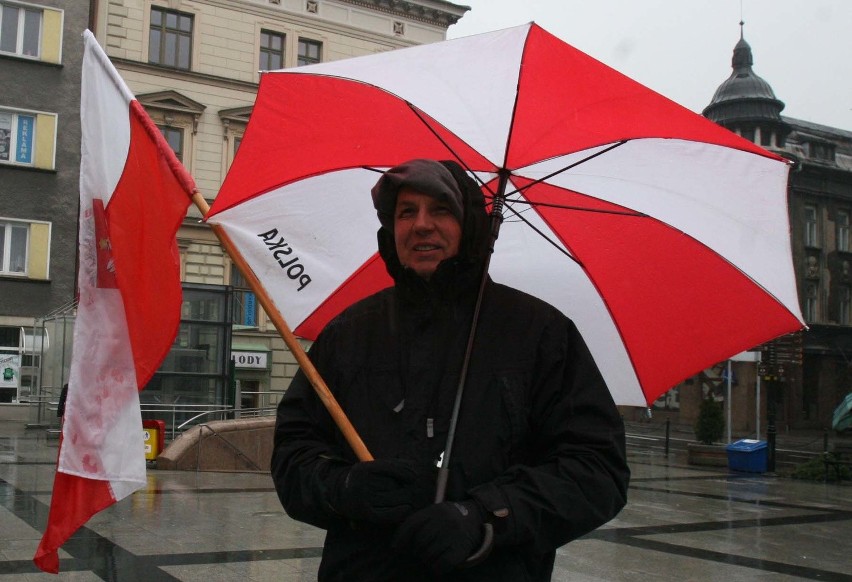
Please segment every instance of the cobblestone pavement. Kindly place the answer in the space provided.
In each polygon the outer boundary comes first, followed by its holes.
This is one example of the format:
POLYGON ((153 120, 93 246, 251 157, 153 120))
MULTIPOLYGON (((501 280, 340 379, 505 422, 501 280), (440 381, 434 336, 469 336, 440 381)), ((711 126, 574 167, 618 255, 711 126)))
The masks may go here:
MULTIPOLYGON (((280 581, 287 582, 315 580, 323 532, 294 521, 282 512, 268 475, 247 473, 201 473, 148 470, 148 487, 95 516, 60 550, 60 576, 52 576, 38 572, 31 561, 46 522, 58 443, 42 430, 24 428, 25 424, 6 420, 0 423, 0 582, 51 580, 98 581, 280 581)), ((797 580, 852 581, 852 485, 802 482, 770 474, 731 473, 725 468, 702 468, 688 465, 682 447, 674 446, 665 454, 659 427, 630 426, 629 453, 633 474, 628 505, 617 518, 599 530, 560 549, 553 580, 578 582, 661 581, 792 581, 797 580)))

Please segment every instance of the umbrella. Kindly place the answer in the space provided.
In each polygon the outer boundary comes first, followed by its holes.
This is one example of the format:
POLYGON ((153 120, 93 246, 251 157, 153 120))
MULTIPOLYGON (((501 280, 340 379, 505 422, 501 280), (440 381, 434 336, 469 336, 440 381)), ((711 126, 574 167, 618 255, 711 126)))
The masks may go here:
POLYGON ((230 237, 297 335, 312 339, 334 315, 353 302, 392 283, 375 248, 376 217, 368 196, 381 171, 411 158, 454 159, 470 171, 505 217, 490 268, 492 278, 547 300, 575 320, 618 404, 645 406, 683 379, 734 354, 802 327, 791 257, 786 200, 787 162, 633 81, 532 24, 500 31, 356 58, 264 74, 245 137, 207 219, 230 237))
POLYGON ((833 413, 832 420, 832 426, 833 430, 840 432, 847 430, 852 430, 852 394, 850 392, 836 408, 833 413))

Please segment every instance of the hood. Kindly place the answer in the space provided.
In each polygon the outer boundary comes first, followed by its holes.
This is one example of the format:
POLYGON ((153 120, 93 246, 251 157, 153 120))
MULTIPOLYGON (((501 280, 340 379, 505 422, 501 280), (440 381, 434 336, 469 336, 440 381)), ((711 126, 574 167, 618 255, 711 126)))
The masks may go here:
MULTIPOLYGON (((439 196, 448 201, 460 217, 462 233, 458 255, 441 263, 431 279, 441 281, 451 275, 447 272, 468 271, 482 265, 488 248, 489 218, 485 208, 485 199, 478 185, 457 162, 448 160, 436 163, 428 160, 412 160, 387 171, 372 190, 374 203, 382 225, 378 232, 378 250, 386 265, 388 272, 398 284, 405 270, 400 263, 396 251, 393 232, 393 208, 396 202, 396 195, 402 186, 409 186, 427 194, 439 196)), ((409 276, 420 279, 410 271, 409 276)))

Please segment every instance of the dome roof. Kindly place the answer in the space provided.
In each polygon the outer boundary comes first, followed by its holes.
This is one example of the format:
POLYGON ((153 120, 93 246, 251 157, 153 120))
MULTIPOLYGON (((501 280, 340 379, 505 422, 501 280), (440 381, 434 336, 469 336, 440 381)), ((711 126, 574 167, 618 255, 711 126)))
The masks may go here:
POLYGON ((752 70, 753 58, 751 48, 742 36, 734 48, 732 62, 733 73, 717 89, 710 104, 704 109, 704 115, 717 123, 741 119, 768 119, 780 121, 784 103, 777 99, 770 85, 752 70))

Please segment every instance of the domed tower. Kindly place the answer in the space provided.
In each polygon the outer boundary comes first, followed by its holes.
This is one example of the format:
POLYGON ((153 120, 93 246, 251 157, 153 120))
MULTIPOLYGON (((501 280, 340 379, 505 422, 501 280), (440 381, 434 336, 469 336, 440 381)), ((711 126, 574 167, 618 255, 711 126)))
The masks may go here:
POLYGON ((764 147, 782 149, 790 128, 783 122, 780 114, 784 107, 784 103, 777 99, 770 85, 752 70, 753 58, 751 47, 744 39, 743 30, 743 22, 740 22, 741 36, 733 51, 732 65, 733 73, 717 89, 710 103, 702 112, 705 117, 764 147))

